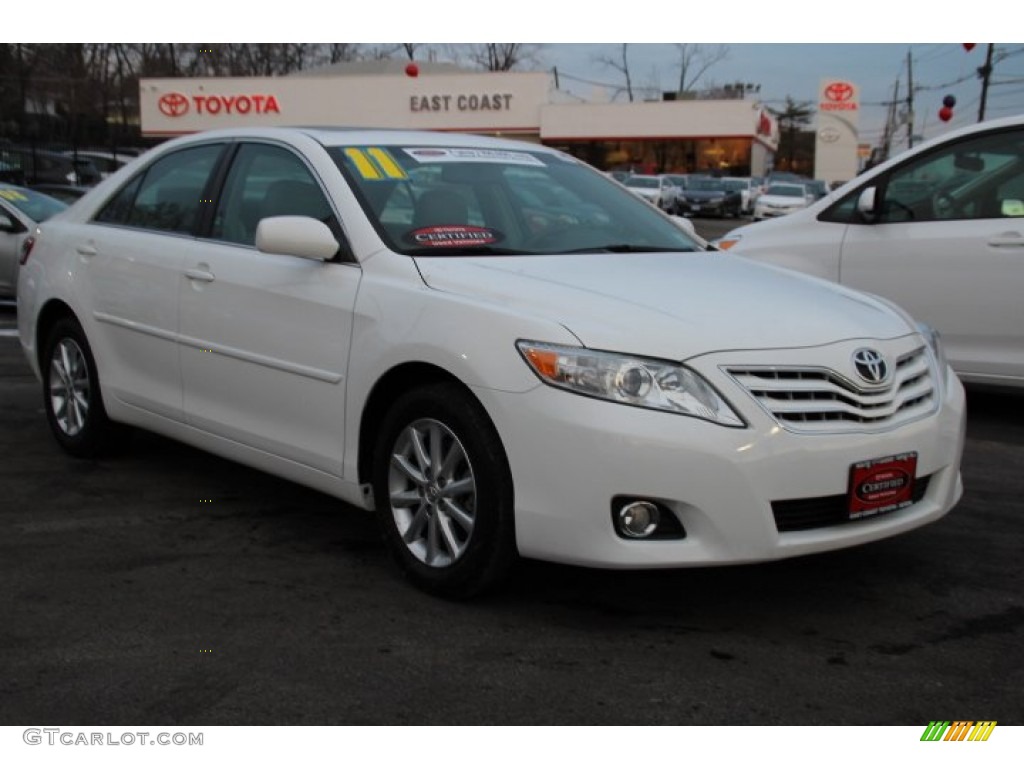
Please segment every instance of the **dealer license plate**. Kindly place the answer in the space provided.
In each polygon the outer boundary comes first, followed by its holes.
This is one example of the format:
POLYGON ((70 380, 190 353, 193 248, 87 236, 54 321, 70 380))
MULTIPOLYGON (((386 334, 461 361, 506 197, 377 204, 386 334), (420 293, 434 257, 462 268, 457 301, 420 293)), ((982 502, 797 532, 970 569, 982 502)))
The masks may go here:
POLYGON ((913 504, 913 487, 916 474, 917 452, 908 452, 852 464, 850 469, 848 495, 848 515, 851 520, 892 512, 913 504))

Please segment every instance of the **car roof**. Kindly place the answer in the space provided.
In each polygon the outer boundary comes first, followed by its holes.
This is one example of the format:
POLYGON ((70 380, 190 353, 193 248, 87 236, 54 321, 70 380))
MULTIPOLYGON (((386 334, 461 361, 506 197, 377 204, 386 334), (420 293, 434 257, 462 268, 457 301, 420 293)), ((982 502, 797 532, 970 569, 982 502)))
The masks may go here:
POLYGON ((179 138, 167 143, 181 144, 204 139, 273 138, 284 140, 294 139, 299 136, 306 136, 327 147, 350 145, 385 144, 393 145, 397 144, 448 147, 485 148, 537 152, 555 155, 565 155, 558 150, 534 143, 465 133, 419 131, 396 129, 320 126, 292 126, 294 127, 229 128, 206 131, 179 138))

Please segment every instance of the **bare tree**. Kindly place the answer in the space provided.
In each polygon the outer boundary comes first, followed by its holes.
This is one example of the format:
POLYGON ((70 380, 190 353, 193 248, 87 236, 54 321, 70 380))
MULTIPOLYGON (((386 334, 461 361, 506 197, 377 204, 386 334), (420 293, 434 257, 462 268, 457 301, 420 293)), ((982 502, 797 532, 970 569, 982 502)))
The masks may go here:
POLYGON ((710 68, 728 57, 729 51, 728 46, 722 45, 707 46, 700 44, 675 44, 679 54, 679 69, 680 73, 678 91, 680 95, 693 89, 700 79, 710 68))
POLYGON ((451 52, 454 59, 458 61, 464 59, 477 68, 492 72, 509 71, 523 65, 537 62, 540 46, 536 44, 513 43, 501 44, 490 43, 486 44, 470 44, 451 46, 451 52))
POLYGON ((624 91, 627 95, 630 102, 634 102, 634 93, 632 84, 632 80, 628 58, 628 43, 623 43, 620 47, 619 56, 601 56, 596 59, 597 63, 615 70, 621 74, 625 81, 625 87, 617 90, 615 96, 624 91))

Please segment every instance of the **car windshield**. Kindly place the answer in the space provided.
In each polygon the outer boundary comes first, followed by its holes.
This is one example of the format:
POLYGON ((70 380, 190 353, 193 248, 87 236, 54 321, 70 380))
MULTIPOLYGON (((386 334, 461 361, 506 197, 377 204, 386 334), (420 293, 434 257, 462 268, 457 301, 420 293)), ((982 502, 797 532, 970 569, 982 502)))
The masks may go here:
POLYGON ((742 191, 748 189, 749 185, 747 181, 736 179, 728 179, 724 181, 725 188, 730 191, 742 191))
POLYGON ((722 180, 713 178, 704 178, 693 181, 688 188, 691 190, 717 192, 721 192, 726 190, 726 186, 722 180))
POLYGON ((806 193, 804 187, 799 185, 779 184, 772 184, 768 189, 766 194, 770 195, 790 197, 804 197, 806 193))
POLYGON ((38 223, 46 220, 57 213, 67 208, 66 204, 47 195, 27 189, 18 187, 0 186, 0 197, 18 209, 29 218, 38 223))
POLYGON ((655 189, 660 187, 659 179, 651 177, 635 176, 630 178, 625 182, 627 186, 641 188, 650 188, 655 189))
POLYGON ((329 151, 356 193, 364 212, 388 246, 398 253, 416 256, 439 256, 608 252, 691 251, 705 250, 666 216, 586 164, 562 153, 450 146, 374 146, 333 146, 329 151))

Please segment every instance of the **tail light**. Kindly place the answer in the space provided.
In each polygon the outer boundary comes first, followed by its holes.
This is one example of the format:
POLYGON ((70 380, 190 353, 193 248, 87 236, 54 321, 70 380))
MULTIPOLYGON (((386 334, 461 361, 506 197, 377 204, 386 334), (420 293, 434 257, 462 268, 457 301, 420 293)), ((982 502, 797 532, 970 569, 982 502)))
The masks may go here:
POLYGON ((35 234, 26 237, 22 244, 19 260, 19 265, 24 265, 27 261, 35 244, 36 240, 35 234))

